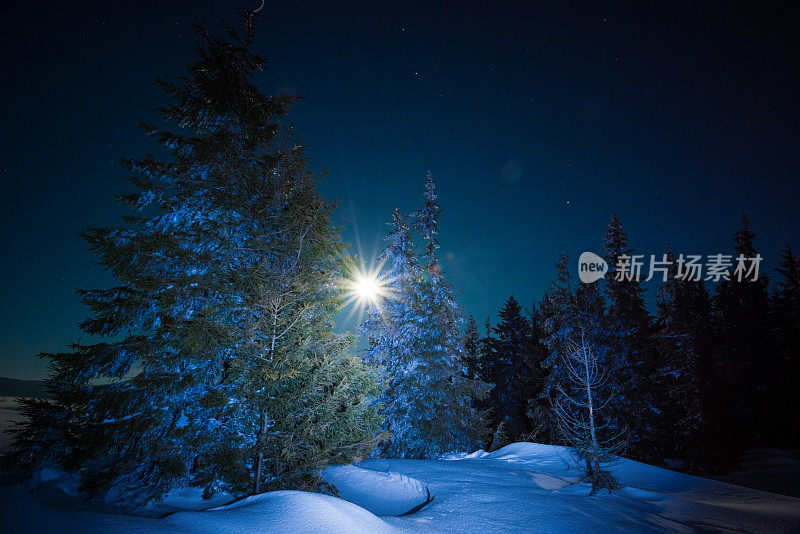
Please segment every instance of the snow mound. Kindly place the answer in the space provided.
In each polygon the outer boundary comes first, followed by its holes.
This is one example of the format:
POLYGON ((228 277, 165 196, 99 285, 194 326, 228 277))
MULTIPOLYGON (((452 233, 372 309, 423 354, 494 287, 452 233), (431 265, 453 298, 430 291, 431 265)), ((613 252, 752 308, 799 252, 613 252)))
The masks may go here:
POLYGON ((492 459, 518 461, 528 461, 562 459, 572 459, 572 452, 566 447, 527 442, 518 442, 510 444, 484 456, 487 459, 492 459))
POLYGON ((481 449, 471 453, 459 453, 446 455, 440 459, 447 460, 471 460, 475 459, 492 460, 502 460, 511 462, 560 463, 574 464, 574 456, 570 449, 562 446, 540 444, 529 442, 517 442, 505 446, 495 451, 488 453, 481 449))
POLYGON ((442 460, 458 460, 469 459, 484 458, 489 454, 482 449, 478 449, 478 450, 471 453, 462 452, 458 453, 451 453, 443 455, 439 458, 442 460))
POLYGON ((354 504, 335 497, 300 491, 287 490, 270 492, 246 498, 229 505, 204 511, 179 512, 169 516, 163 520, 186 532, 216 534, 285 533, 330 534, 378 534, 398 531, 368 511, 354 504))
POLYGON ((383 472, 365 469, 350 465, 328 467, 322 472, 322 479, 336 488, 340 497, 357 505, 379 516, 400 516, 426 503, 431 499, 431 495, 426 485, 414 478, 395 472, 383 472))
POLYGON ((59 467, 54 465, 45 465, 35 471, 31 477, 29 484, 30 489, 34 492, 49 491, 64 494, 71 497, 77 497, 79 493, 80 480, 77 474, 73 473, 71 474, 66 472, 59 467))

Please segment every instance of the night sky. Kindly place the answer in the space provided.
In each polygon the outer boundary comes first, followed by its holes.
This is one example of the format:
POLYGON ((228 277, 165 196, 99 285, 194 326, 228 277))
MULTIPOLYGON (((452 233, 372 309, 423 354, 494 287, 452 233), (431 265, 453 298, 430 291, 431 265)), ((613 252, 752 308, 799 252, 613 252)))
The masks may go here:
MULTIPOLYGON (((427 169, 438 181, 441 209, 441 254, 445 271, 452 277, 467 315, 493 316, 512 292, 526 306, 538 299, 555 274, 553 265, 562 249, 575 256, 584 250, 597 251, 610 214, 617 210, 639 254, 661 254, 669 242, 678 253, 729 253, 742 209, 748 213, 765 263, 773 268, 785 243, 800 247, 800 116, 797 17, 766 6, 703 8, 691 2, 586 7, 556 3, 533 9, 510 4, 421 4, 267 2, 257 49, 269 62, 259 82, 265 92, 296 91, 305 98, 290 115, 315 167, 329 170, 322 192, 329 198, 343 200, 336 221, 369 257, 378 251, 393 207, 409 212, 419 208, 427 169)), ((119 225, 121 210, 111 196, 131 189, 117 160, 157 149, 136 127, 136 120, 155 120, 157 107, 168 102, 153 78, 174 79, 194 57, 191 21, 198 15, 211 25, 235 8, 208 1, 116 1, 17 5, 18 12, 3 8, 0 51, 2 218, 0 224, 0 376, 41 378, 46 369, 37 352, 60 350, 81 336, 76 324, 87 316, 73 289, 111 286, 114 282, 93 260, 77 233, 86 226, 119 225)))

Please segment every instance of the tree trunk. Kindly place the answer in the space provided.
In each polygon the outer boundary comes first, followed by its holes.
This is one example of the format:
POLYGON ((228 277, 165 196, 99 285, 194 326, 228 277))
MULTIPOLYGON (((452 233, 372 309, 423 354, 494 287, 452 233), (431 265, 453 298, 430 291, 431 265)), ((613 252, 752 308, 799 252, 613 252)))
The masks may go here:
POLYGON ((261 492, 261 480, 263 464, 263 453, 260 449, 263 434, 266 432, 267 418, 266 412, 262 416, 262 422, 257 440, 257 446, 259 450, 256 462, 256 468, 254 488, 253 494, 257 494, 261 492))
MULTIPOLYGON (((261 492, 261 481, 263 466, 263 452, 261 448, 263 437, 267 429, 267 413, 262 413, 262 422, 256 442, 259 449, 256 461, 256 468, 254 488, 253 494, 257 494, 261 492)), ((270 345, 270 358, 274 357, 274 353, 276 345, 276 341, 278 318, 278 312, 279 302, 275 300, 272 304, 272 317, 273 321, 270 345)))

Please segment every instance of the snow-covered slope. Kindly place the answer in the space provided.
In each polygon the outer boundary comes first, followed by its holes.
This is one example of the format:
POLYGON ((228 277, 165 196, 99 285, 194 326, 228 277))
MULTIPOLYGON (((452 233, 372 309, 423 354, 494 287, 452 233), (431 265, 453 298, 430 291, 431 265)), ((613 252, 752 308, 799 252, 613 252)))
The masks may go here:
POLYGON ((611 469, 626 488, 612 493, 604 492, 590 498, 588 485, 579 481, 580 475, 567 448, 519 442, 494 452, 452 455, 443 460, 366 460, 353 467, 333 468, 325 474, 351 502, 329 496, 293 491, 272 492, 206 511, 181 511, 161 519, 104 514, 77 504, 51 509, 29 495, 26 486, 0 486, 0 524, 3 532, 69 532, 75 534, 86 532, 178 533, 329 532, 472 532, 484 534, 496 532, 754 532, 800 532, 800 499, 754 490, 677 473, 628 460, 621 460, 611 469), (421 498, 423 487, 436 498, 411 516, 393 517, 397 511, 421 498), (385 515, 378 517, 363 507, 385 515))

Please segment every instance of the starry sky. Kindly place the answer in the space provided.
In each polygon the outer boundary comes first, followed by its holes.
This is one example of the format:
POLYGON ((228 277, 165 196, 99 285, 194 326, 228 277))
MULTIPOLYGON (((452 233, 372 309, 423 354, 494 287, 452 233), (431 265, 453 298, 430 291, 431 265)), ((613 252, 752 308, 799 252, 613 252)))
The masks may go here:
MULTIPOLYGON (((610 214, 618 211, 638 253, 661 254, 669 242, 677 252, 707 254, 729 252, 741 211, 747 211, 767 268, 774 266, 785 243, 800 247, 800 124, 798 19, 789 12, 761 4, 707 7, 695 2, 556 4, 535 7, 498 2, 421 3, 268 1, 257 47, 269 65, 257 81, 266 93, 297 92, 305 98, 290 115, 315 167, 329 170, 322 193, 342 203, 335 222, 345 228, 345 237, 368 257, 378 252, 392 208, 410 212, 420 206, 427 169, 438 182, 441 210, 441 256, 467 314, 493 317, 511 293, 527 306, 539 299, 554 275, 553 265, 562 249, 574 257, 584 250, 597 251, 610 214)), ((87 315, 73 290, 113 285, 113 279, 93 262, 78 234, 83 227, 119 224, 121 212, 111 195, 130 189, 118 160, 156 149, 136 126, 136 120, 155 120, 157 106, 167 102, 153 78, 175 78, 193 57, 192 20, 200 16, 210 25, 239 6, 222 2, 117 0, 101 2, 16 3, 0 16, 0 107, 3 127, 0 133, 0 293, 0 376, 42 378, 46 368, 36 353, 60 350, 81 336, 76 324, 87 315)))

